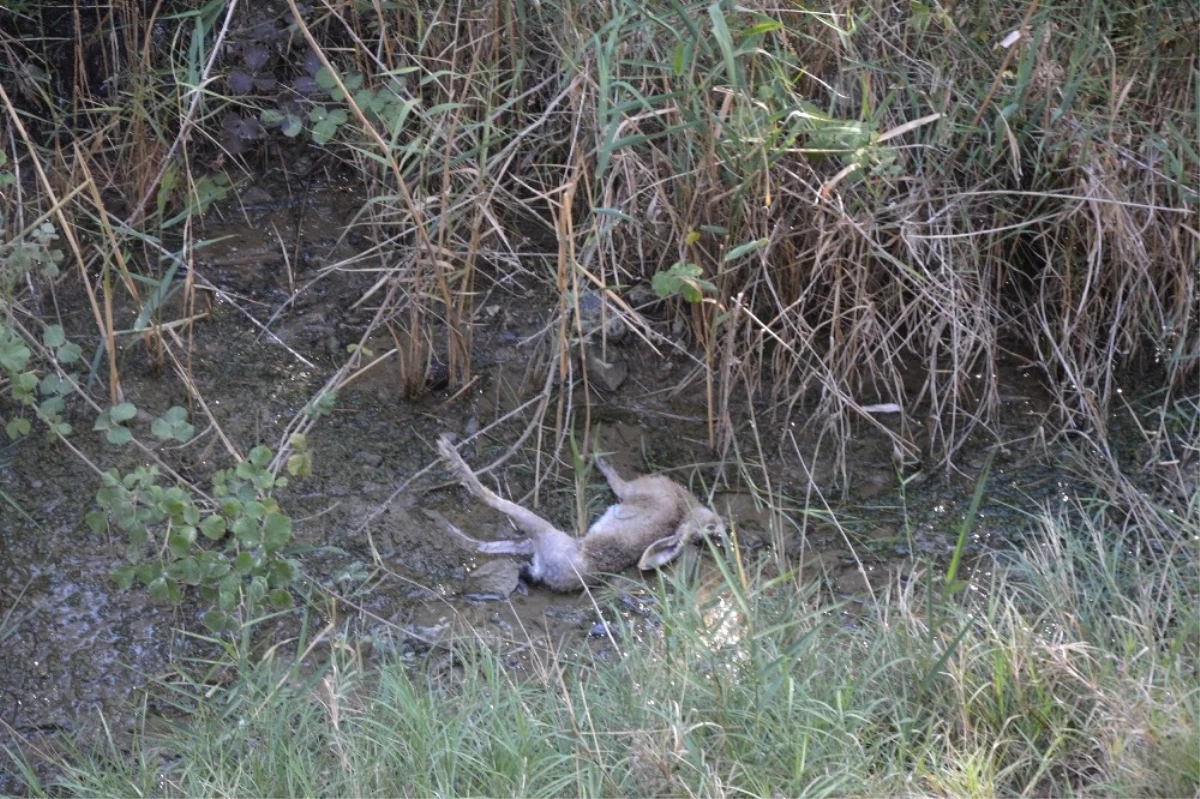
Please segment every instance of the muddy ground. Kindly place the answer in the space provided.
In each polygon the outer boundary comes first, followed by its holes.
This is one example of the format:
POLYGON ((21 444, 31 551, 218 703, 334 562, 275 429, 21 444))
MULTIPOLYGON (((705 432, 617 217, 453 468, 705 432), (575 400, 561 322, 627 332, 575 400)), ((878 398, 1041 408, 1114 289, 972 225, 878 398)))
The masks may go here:
MULTIPOLYGON (((436 379, 415 398, 405 395, 394 359, 383 362, 349 385, 309 435, 315 474, 276 494, 294 521, 305 574, 338 602, 318 602, 314 630, 331 621, 343 641, 418 659, 443 637, 470 631, 511 652, 515 668, 529 639, 603 650, 609 643, 592 599, 516 584, 511 562, 472 556, 422 511, 433 509, 479 539, 513 535, 502 518, 470 501, 441 468, 433 468, 433 441, 444 431, 467 435, 521 406, 542 389, 531 368, 547 353, 557 301, 535 279, 537 262, 556 253, 526 239, 529 276, 482 274, 472 341, 474 384, 458 393, 436 379)), ((694 363, 676 352, 659 359, 635 339, 609 350, 624 378, 592 385, 589 416, 618 470, 627 475, 663 469, 707 497, 733 522, 749 564, 776 557, 778 548, 832 599, 864 599, 896 570, 905 572, 952 549, 982 465, 993 449, 997 457, 971 548, 1011 545, 1035 526, 1023 512, 1070 498, 1069 480, 1045 468, 1031 444, 1047 401, 1034 375, 1014 360, 999 376, 1007 410, 998 438, 980 436, 948 472, 938 472, 901 493, 889 442, 868 424, 857 425, 844 476, 835 469, 830 442, 817 449, 818 425, 777 430, 761 408, 753 415, 766 440, 798 444, 761 453, 781 515, 765 512, 733 469, 718 470, 708 447, 702 384, 671 393, 694 373, 694 363), (841 528, 800 511, 805 507, 836 512, 841 528)), ((162 708, 153 697, 144 705, 142 688, 212 649, 195 638, 206 605, 191 595, 179 606, 153 602, 141 588, 119 591, 108 576, 124 550, 124 541, 90 532, 83 518, 94 506, 98 476, 79 456, 35 433, 0 453, 3 639, 0 655, 0 737, 34 742, 110 729, 130 731, 162 708)), ((372 313, 370 307, 353 308, 387 264, 355 259, 370 244, 346 233, 363 198, 334 180, 315 180, 301 197, 270 181, 246 184, 207 218, 195 271, 218 290, 204 291, 188 361, 191 378, 227 438, 244 454, 259 442, 277 449, 286 427, 343 361, 372 313)), ((160 446, 160 455, 205 489, 214 470, 233 462, 169 366, 158 368, 137 336, 122 338, 121 365, 126 398, 152 418, 176 404, 190 408, 199 434, 186 445, 160 446)), ((552 431, 546 431, 540 463, 532 461, 533 441, 495 473, 500 491, 524 499, 540 475, 539 511, 564 527, 574 527, 574 475, 570 464, 551 457, 552 431)), ((113 448, 91 429, 94 414, 79 402, 71 408, 75 446, 101 469, 142 464, 135 450, 113 448)), ((603 613, 652 615, 655 577, 632 574, 599 594, 603 613)), ((531 419, 520 412, 464 452, 477 468, 500 458, 531 419)), ((65 327, 87 351, 96 341, 85 303, 72 301, 69 282, 55 288, 65 327)), ((739 451, 758 460, 749 407, 734 408, 739 451)), ((612 497, 594 472, 587 480, 587 508, 592 519, 612 497)), ((284 640, 296 630, 296 616, 263 629, 263 639, 284 640)), ((649 306, 646 317, 668 337, 675 335, 663 311, 649 306)), ((145 418, 132 423, 138 437, 151 442, 145 418)), ((384 353, 392 344, 385 333, 369 344, 384 353)))

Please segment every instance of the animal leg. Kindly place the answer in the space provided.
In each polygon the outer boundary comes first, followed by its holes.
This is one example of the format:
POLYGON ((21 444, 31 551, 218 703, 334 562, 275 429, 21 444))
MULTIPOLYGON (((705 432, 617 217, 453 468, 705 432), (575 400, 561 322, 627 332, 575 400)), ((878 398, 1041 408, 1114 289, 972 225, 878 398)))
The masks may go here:
MULTIPOLYGON (((515 503, 501 497, 483 485, 447 438, 444 436, 439 439, 438 445, 440 453, 454 472, 463 486, 472 494, 489 506, 509 517, 519 529, 536 538, 559 532, 553 525, 536 514, 515 503)), ((507 554, 530 554, 531 548, 528 552, 507 554)), ((516 543, 514 542, 489 542, 493 543, 516 543)))
POLYGON ((530 556, 534 554, 536 546, 532 538, 517 540, 481 541, 470 536, 437 512, 429 509, 422 509, 426 516, 430 519, 443 527, 468 548, 480 554, 488 554, 530 556))
POLYGON ((604 476, 619 501, 625 501, 629 499, 632 492, 629 489, 629 482, 621 478, 614 468, 599 456, 596 456, 595 463, 604 476))

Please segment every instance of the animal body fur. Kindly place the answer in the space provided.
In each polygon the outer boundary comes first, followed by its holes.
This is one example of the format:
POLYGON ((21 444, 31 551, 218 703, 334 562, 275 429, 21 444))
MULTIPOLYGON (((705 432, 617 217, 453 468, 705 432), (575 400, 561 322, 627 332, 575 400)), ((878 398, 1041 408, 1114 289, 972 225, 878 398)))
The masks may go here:
POLYGON ((439 440, 439 452, 462 484, 475 497, 509 517, 528 536, 524 539, 487 542, 479 541, 452 527, 452 531, 466 540, 478 553, 516 555, 531 558, 526 576, 558 592, 573 591, 595 581, 601 573, 619 572, 635 564, 642 570, 657 569, 675 559, 686 545, 702 537, 724 537, 724 524, 718 515, 700 503, 687 489, 664 476, 642 476, 626 481, 602 458, 595 461, 619 501, 608 508, 582 538, 569 535, 531 511, 494 493, 484 486, 445 436, 439 440))

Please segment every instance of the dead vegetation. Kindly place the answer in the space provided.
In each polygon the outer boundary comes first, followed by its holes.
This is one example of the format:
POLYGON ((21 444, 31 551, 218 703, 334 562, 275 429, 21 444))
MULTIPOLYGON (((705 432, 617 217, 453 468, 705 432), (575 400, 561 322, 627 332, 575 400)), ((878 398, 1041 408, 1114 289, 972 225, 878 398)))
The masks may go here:
MULTIPOLYGON (((710 445, 724 455, 740 421, 727 412, 731 396, 749 397, 775 426, 802 419, 836 442, 875 419, 863 407, 889 402, 903 409, 903 424, 889 429, 898 462, 946 463, 972 434, 988 430, 1003 402, 994 379, 1000 354, 1011 353, 1039 371, 1058 402, 1047 432, 1086 431, 1101 442, 1123 375, 1142 374, 1162 388, 1161 403, 1195 388, 1200 347, 1194 208, 1200 168, 1194 95, 1196 18, 1186 5, 1158 2, 1147 16, 1124 7, 1063 10, 1054 4, 927 7, 881 2, 823 10, 678 6, 662 12, 621 4, 604 14, 588 6, 420 5, 381 10, 344 3, 150 7, 123 1, 81 16, 70 49, 49 35, 72 32, 55 9, 3 12, 12 23, 0 37, 5 80, 3 134, 13 181, 5 195, 6 238, 18 242, 42 221, 52 222, 67 247, 64 277, 86 283, 95 326, 109 345, 109 400, 121 398, 114 305, 131 301, 140 316, 136 332, 155 357, 185 372, 196 293, 207 277, 195 269, 199 216, 257 171, 294 169, 298 153, 362 185, 367 195, 353 232, 369 244, 353 262, 326 265, 304 291, 350 270, 374 270, 377 279, 360 304, 377 312, 362 339, 389 328, 407 393, 420 392, 435 368, 458 387, 471 384, 471 324, 481 292, 549 279, 559 294, 558 323, 545 330, 540 398, 523 416, 531 428, 550 421, 561 445, 565 422, 588 397, 551 389, 589 379, 574 351, 609 346, 604 337, 589 336, 580 300, 591 292, 657 351, 676 347, 696 358, 691 380, 707 397, 710 445), (177 285, 188 295, 182 318, 161 318, 154 302, 177 285), (634 306, 632 290, 657 279, 659 307, 634 306)), ((5 302, 9 315, 30 308, 29 284, 14 282, 5 302)), ((354 348, 328 390, 334 390, 366 363, 354 348)))

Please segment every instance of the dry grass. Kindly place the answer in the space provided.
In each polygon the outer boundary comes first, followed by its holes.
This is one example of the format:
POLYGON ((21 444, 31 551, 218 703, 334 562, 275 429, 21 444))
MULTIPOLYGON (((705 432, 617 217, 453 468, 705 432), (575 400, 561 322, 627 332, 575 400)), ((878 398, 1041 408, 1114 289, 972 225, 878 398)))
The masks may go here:
MULTIPOLYGON (((360 301, 377 312, 363 338, 390 328, 407 393, 418 393, 437 364, 457 387, 471 383, 471 323, 480 293, 550 279, 559 297, 559 322, 545 329, 543 396, 527 415, 527 436, 550 420, 562 446, 567 418, 587 419, 588 395, 552 394, 552 385, 589 380, 571 351, 593 346, 578 304, 585 291, 603 291, 608 314, 625 318, 653 346, 701 351, 694 374, 708 397, 711 444, 723 454, 740 422, 729 417, 731 399, 757 402, 777 424, 803 418, 836 441, 873 420, 865 405, 898 403, 905 421, 892 435, 899 460, 943 461, 998 418, 998 356, 1011 350, 1039 367, 1058 403, 1051 430, 1087 430, 1103 444, 1122 372, 1143 371, 1164 387, 1163 407, 1197 384, 1197 242, 1192 210, 1200 174, 1195 97, 1188 88, 1198 21, 1177 4, 1162 2, 1138 12, 1098 6, 1064 15, 1054 3, 928 9, 884 2, 820 12, 762 6, 734 13, 720 7, 676 6, 657 12, 617 2, 604 14, 588 6, 417 5, 380 12, 324 1, 272 41, 274 76, 287 85, 311 48, 347 89, 345 122, 324 151, 367 191, 356 229, 371 245, 352 263, 332 264, 317 280, 336 280, 342 269, 375 269, 379 279, 360 301), (669 325, 630 307, 627 290, 678 263, 695 264, 716 289, 696 305, 672 298, 670 311, 690 332, 690 344, 669 336, 669 325), (390 94, 397 103, 383 119, 356 87, 390 94), (518 230, 534 231, 534 247, 522 242, 518 230)), ((278 134, 230 149, 221 121, 271 104, 271 95, 224 95, 260 20, 234 4, 173 15, 119 2, 76 32, 72 47, 6 34, 0 42, 6 71, 28 76, 3 95, 5 140, 19 179, 6 207, 11 238, 48 214, 67 240, 77 276, 88 275, 95 325, 114 348, 114 291, 120 285, 140 314, 150 300, 135 276, 186 283, 189 309, 197 282, 194 266, 195 217, 222 193, 212 173, 249 174, 280 145, 278 134)), ((189 341, 186 320, 174 338, 148 322, 139 330, 154 357, 184 364, 189 341)), ((363 366, 356 350, 326 388, 334 390, 363 366)), ((110 400, 120 398, 119 368, 109 359, 110 400)))

